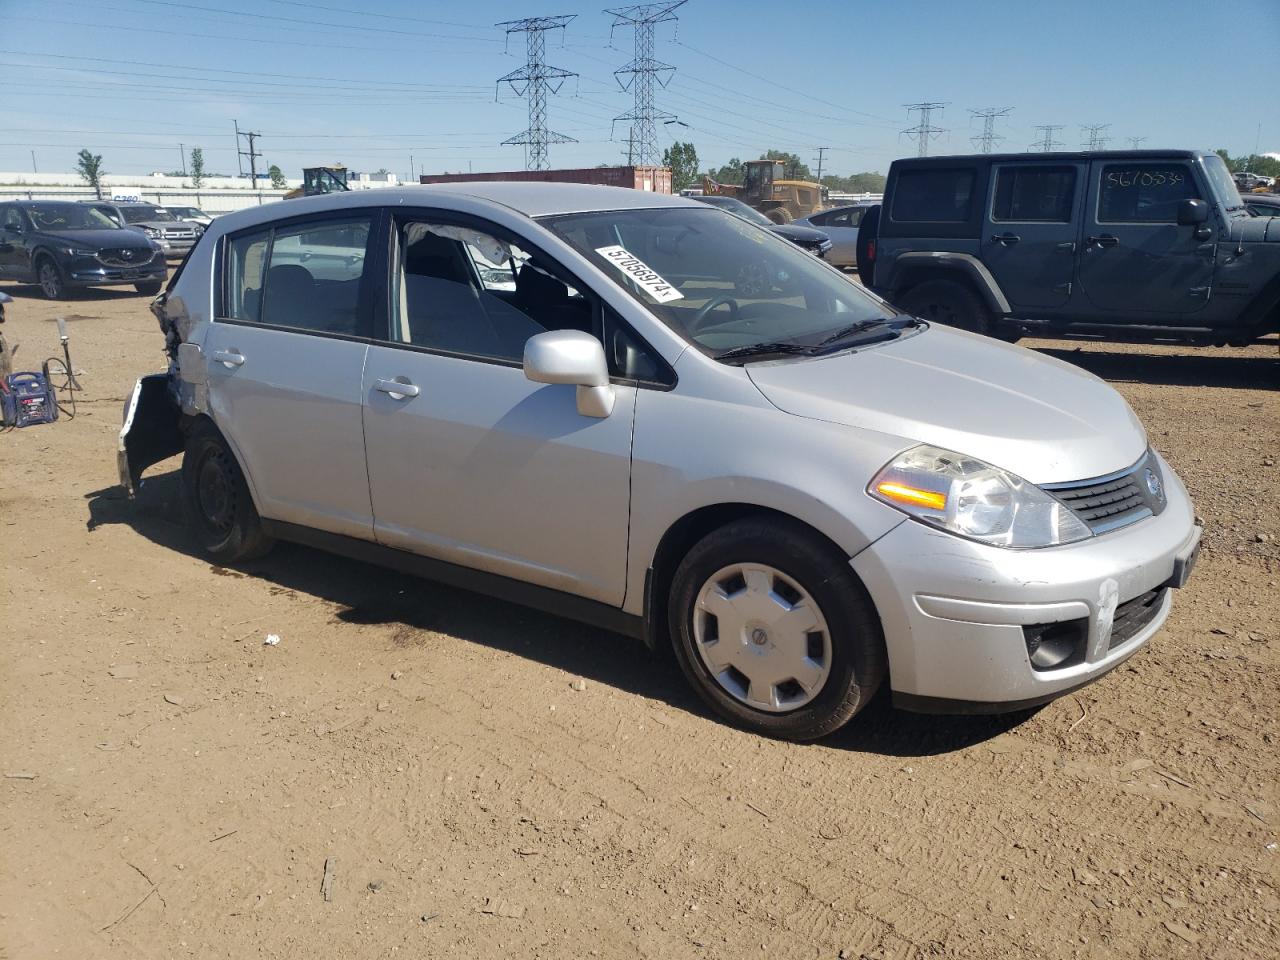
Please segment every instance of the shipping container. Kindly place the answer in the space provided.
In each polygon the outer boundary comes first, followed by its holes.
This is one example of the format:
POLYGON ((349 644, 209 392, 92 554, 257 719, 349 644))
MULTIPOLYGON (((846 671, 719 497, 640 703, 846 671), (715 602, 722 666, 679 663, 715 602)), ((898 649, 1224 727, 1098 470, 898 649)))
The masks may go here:
POLYGON ((544 170, 528 170, 480 173, 421 175, 419 182, 425 184, 489 181, 553 182, 565 182, 624 187, 667 194, 672 192, 671 170, 667 167, 655 166, 621 166, 572 169, 544 170))

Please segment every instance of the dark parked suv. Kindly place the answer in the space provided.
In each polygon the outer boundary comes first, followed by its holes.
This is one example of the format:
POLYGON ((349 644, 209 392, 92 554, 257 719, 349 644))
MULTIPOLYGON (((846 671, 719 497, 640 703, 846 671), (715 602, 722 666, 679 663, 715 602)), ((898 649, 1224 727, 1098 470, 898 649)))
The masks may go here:
POLYGON ((142 295, 157 295, 167 277, 165 255, 159 245, 134 230, 126 229, 96 208, 81 203, 49 201, 0 202, 0 280, 39 284, 48 299, 63 299, 72 287, 131 284, 142 295))
POLYGON ((1200 151, 1164 150, 931 157, 896 161, 890 168, 883 204, 864 218, 859 237, 859 268, 864 283, 908 313, 975 331, 1014 338, 1023 333, 1243 345, 1280 328, 1280 217, 1251 217, 1220 156, 1200 151))

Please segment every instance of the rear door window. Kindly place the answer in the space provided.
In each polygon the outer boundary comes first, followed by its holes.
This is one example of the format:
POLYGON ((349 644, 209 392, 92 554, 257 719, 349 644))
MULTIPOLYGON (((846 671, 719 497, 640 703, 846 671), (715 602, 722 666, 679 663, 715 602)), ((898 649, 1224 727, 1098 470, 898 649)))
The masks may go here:
POLYGON ((1021 166, 1009 166, 998 169, 992 216, 994 221, 1071 223, 1077 176, 1075 167, 1021 166))
POLYGON ((898 174, 891 213, 892 219, 899 222, 923 222, 956 223, 967 221, 971 216, 976 172, 971 168, 933 169, 903 170, 898 174))
POLYGON ((1135 222, 1176 223, 1179 203, 1186 199, 1200 198, 1200 194, 1189 169, 1184 163, 1147 163, 1107 164, 1102 167, 1100 175, 1098 214, 1098 222, 1135 222))

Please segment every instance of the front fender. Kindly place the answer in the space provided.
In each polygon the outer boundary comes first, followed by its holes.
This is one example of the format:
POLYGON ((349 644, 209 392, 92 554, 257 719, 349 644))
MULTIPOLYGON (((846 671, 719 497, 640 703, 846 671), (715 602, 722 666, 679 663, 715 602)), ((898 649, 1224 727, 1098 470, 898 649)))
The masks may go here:
POLYGON ((888 285, 891 290, 898 292, 908 283, 913 274, 926 274, 930 279, 949 272, 960 274, 974 286, 991 310, 1007 316, 1011 311, 1011 307, 994 277, 980 259, 970 254, 948 251, 912 251, 897 256, 893 264, 888 285))

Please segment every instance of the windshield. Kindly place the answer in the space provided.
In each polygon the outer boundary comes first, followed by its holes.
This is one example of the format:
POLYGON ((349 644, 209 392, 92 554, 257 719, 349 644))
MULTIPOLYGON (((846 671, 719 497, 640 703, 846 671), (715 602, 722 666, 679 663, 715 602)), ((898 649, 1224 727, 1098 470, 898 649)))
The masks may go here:
POLYGON ((127 223, 154 222, 171 222, 177 219, 166 210, 156 207, 133 207, 125 206, 120 208, 127 223))
POLYGON ((670 328, 716 357, 768 344, 776 348, 759 354, 841 349, 850 341, 832 342, 837 334, 859 332, 895 316, 894 311, 838 272, 779 236, 715 209, 678 207, 562 215, 542 222, 603 270, 670 328))
POLYGON ((742 201, 731 197, 723 197, 707 198, 703 197, 699 199, 709 205, 714 206, 734 214, 749 222, 762 226, 769 227, 773 225, 768 218, 742 201))
POLYGON ((27 212, 38 230, 87 230, 122 229, 116 222, 95 207, 74 203, 60 203, 26 207, 27 212))
POLYGON ((1202 158, 1205 171, 1211 183, 1214 192, 1224 205, 1227 210, 1235 210, 1244 208, 1237 186, 1221 157, 1215 154, 1206 156, 1202 158))

